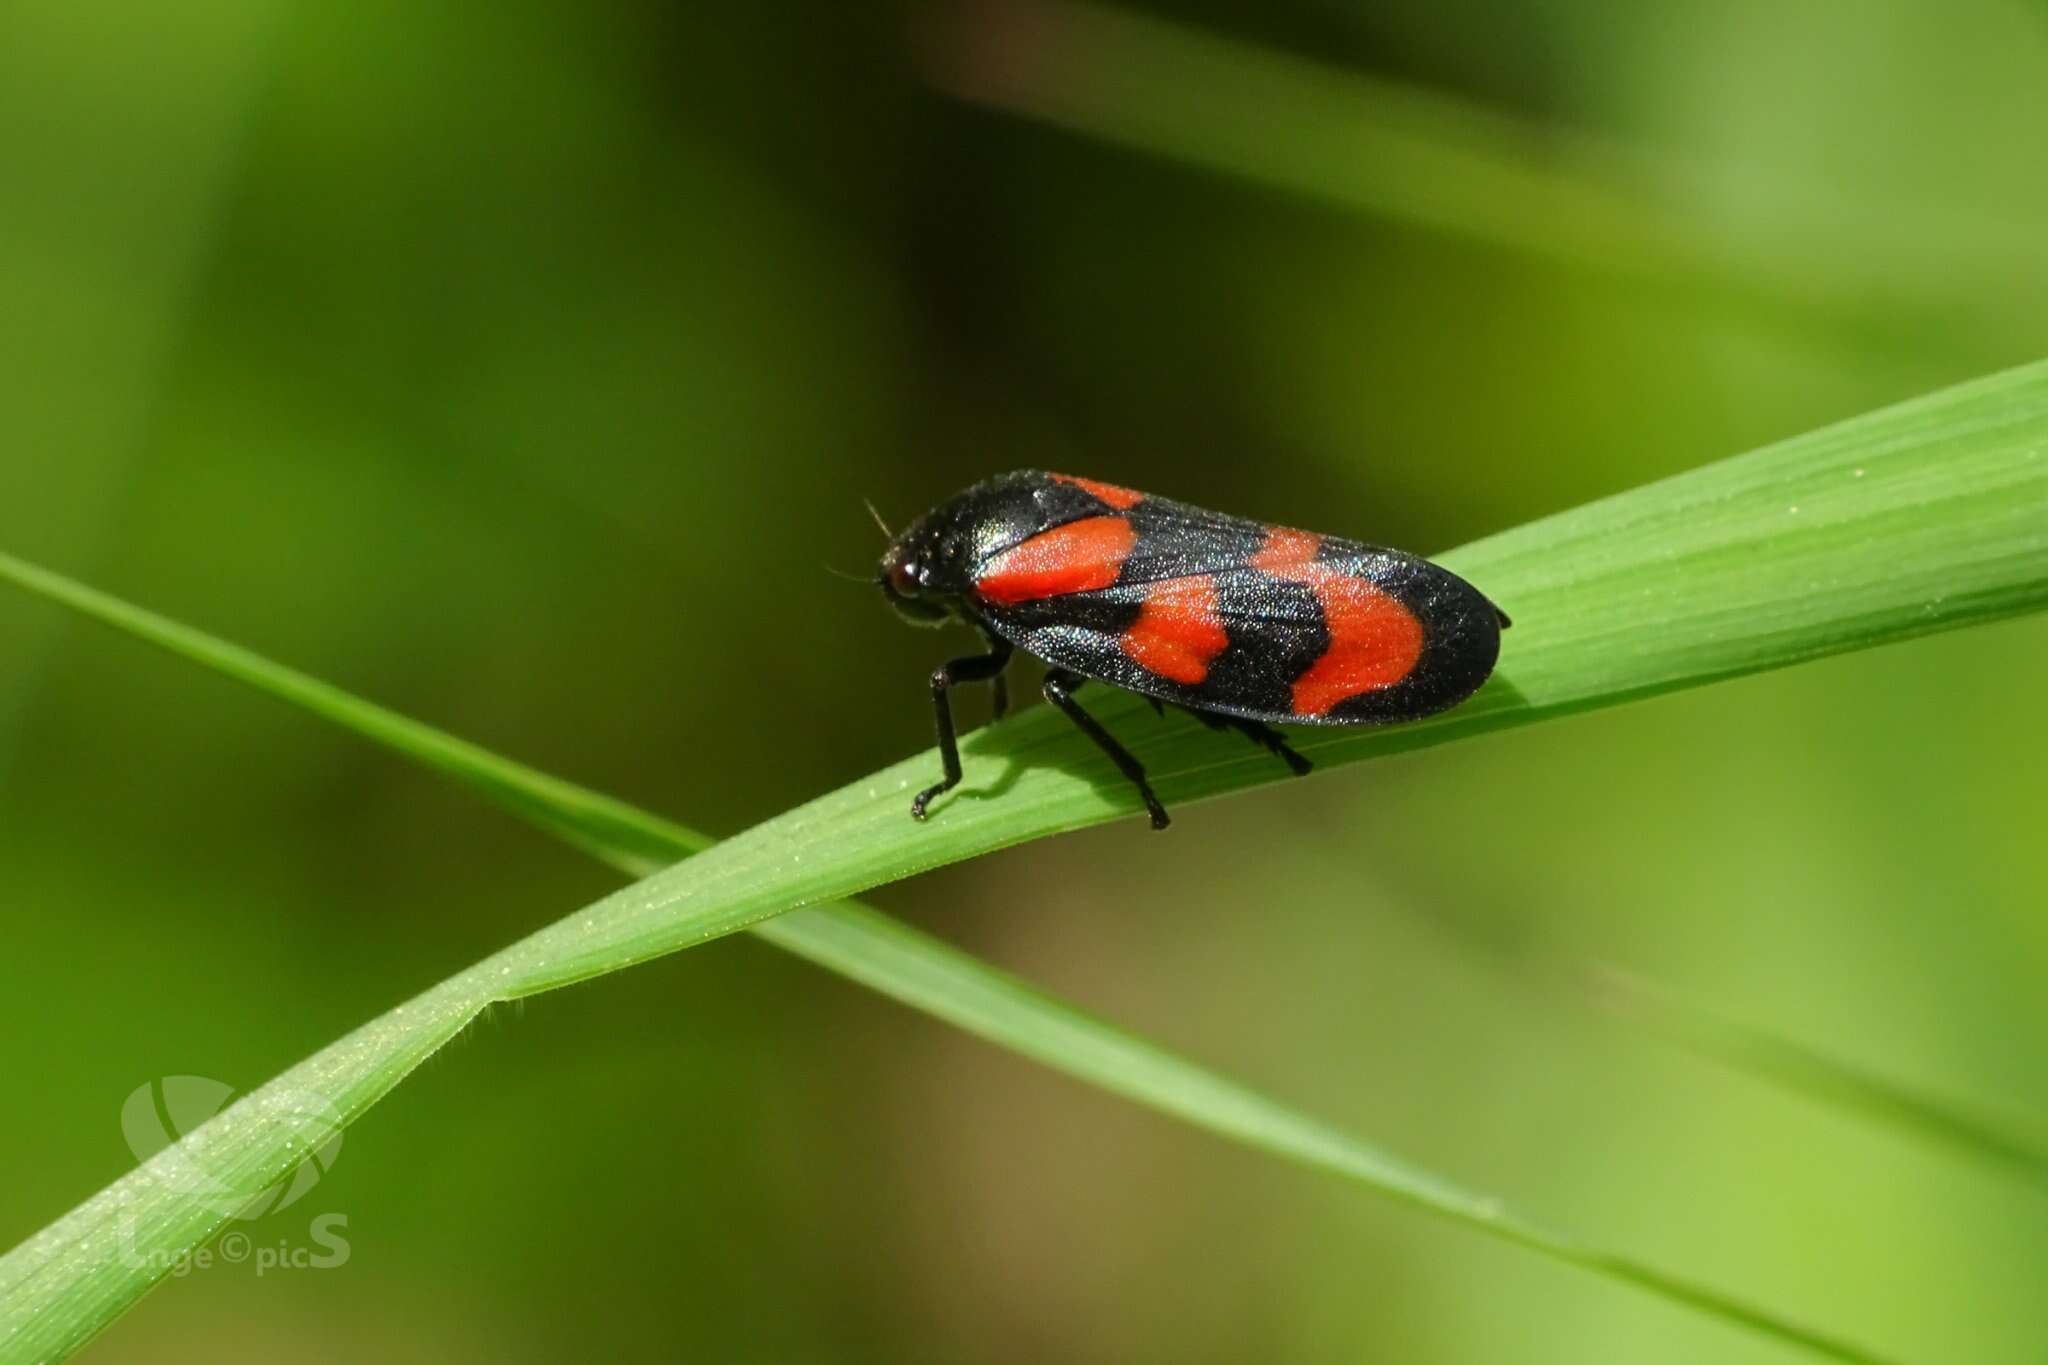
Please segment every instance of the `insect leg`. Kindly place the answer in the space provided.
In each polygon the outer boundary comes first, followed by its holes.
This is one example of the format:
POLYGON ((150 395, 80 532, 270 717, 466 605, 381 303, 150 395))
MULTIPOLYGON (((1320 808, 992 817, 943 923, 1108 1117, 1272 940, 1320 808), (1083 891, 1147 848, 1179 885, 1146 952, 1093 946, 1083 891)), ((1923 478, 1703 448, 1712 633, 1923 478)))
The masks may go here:
MULTIPOLYGON (((1000 720, 1007 712, 1010 700, 1006 673, 998 671, 991 680, 992 699, 991 720, 1000 720)), ((984 635, 992 654, 1001 654, 1006 660, 1012 648, 1008 641, 984 629, 984 635)))
POLYGON ((915 819, 925 819, 928 802, 960 783, 962 774, 948 690, 958 683, 999 679, 1011 656, 1012 646, 1006 641, 993 637, 989 654, 953 660, 934 671, 930 679, 944 779, 918 794, 912 802, 911 813, 915 819))
POLYGON ((1296 776, 1306 776, 1313 768, 1313 763, 1291 747, 1277 730, 1260 722, 1242 718, 1231 718, 1228 724, 1282 760, 1296 776))
POLYGON ((1195 708, 1184 708, 1209 728, 1219 730, 1234 728, 1284 761, 1296 776, 1306 776, 1313 768, 1312 762, 1293 749, 1278 731, 1258 721, 1200 710, 1195 708))
POLYGON ((1049 702, 1058 708, 1112 760, 1118 768, 1137 788, 1150 814, 1153 829, 1165 829, 1169 823, 1169 817, 1148 783, 1143 765, 1072 698, 1071 693, 1085 681, 1081 675, 1055 668, 1047 673, 1043 686, 1043 694, 1049 702))

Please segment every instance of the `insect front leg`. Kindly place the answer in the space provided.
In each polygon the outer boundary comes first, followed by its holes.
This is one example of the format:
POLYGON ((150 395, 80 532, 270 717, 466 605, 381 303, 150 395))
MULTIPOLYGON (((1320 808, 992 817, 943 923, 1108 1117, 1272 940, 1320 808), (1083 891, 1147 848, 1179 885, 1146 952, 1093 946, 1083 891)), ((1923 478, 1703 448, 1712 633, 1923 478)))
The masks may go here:
POLYGON ((989 654, 953 660, 934 671, 930 678, 938 739, 944 776, 942 781, 920 792, 912 801, 911 812, 914 819, 925 820, 929 802, 958 784, 963 778, 948 693, 950 688, 960 683, 995 680, 999 683, 1013 651, 1010 642, 991 636, 989 654))
POLYGON ((1167 813, 1150 786, 1142 764, 1072 698, 1071 693, 1087 680, 1081 675, 1055 668, 1046 674, 1042 691, 1048 701, 1059 709, 1111 759, 1128 780, 1136 786, 1150 814, 1153 829, 1165 829, 1170 822, 1167 813))

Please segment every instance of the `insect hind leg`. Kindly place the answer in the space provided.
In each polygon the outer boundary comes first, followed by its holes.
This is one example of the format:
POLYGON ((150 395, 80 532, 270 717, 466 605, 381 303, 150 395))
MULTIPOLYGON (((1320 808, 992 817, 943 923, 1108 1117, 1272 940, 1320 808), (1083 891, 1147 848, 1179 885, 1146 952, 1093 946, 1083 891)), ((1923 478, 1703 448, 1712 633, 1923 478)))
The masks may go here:
POLYGON ((1087 680, 1081 675, 1060 669, 1052 669, 1045 675, 1042 691, 1047 701, 1059 709, 1111 759, 1122 773, 1137 789, 1150 815, 1153 829, 1165 829, 1170 823, 1169 816, 1150 786, 1142 764, 1073 699, 1071 693, 1087 680))
POLYGON ((1296 776, 1306 776, 1313 770, 1313 763, 1290 746, 1278 731, 1258 721, 1192 708, 1183 708, 1209 728, 1219 730, 1234 729, 1281 759, 1296 776))

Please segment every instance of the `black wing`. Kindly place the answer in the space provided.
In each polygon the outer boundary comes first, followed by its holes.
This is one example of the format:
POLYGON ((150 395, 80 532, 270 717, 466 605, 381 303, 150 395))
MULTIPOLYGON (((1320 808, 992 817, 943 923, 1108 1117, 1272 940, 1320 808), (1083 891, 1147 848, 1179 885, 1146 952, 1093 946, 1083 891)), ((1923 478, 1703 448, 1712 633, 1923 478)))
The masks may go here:
POLYGON ((1198 709, 1271 723, 1357 725, 1417 719, 1457 704, 1484 682, 1496 660, 1503 616, 1481 593, 1445 569, 1403 552, 1278 529, 1149 497, 1128 512, 1138 538, 1110 586, 1010 605, 983 604, 988 627, 1026 652, 1057 666, 1154 698, 1198 709))

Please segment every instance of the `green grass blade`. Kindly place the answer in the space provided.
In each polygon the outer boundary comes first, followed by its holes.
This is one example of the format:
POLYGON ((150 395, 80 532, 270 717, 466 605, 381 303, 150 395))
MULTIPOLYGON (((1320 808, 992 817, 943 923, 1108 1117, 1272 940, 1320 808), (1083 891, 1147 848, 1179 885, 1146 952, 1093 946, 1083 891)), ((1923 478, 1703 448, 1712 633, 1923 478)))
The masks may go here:
POLYGON ((1177 1057, 1149 1042, 1095 1019, 1017 979, 872 910, 846 905, 829 912, 799 911, 757 926, 772 941, 969 1031, 1117 1094, 1313 1170, 1336 1175, 1550 1257, 1599 1273, 1830 1359, 1870 1363, 1884 1359, 1856 1345, 1627 1257, 1593 1248, 1508 1210, 1497 1198, 1480 1195, 1177 1057))
POLYGON ((1610 157, 1446 96, 1117 7, 1064 0, 1017 0, 953 14, 927 49, 932 79, 959 96, 1131 149, 1308 198, 1559 261, 1628 273, 1683 275, 1714 269, 1705 246, 1679 221, 1656 212, 1639 188, 1626 188, 1610 157))
MULTIPOLYGON (((1352 1181, 1501 1237, 1835 1358, 1867 1359, 1853 1348, 1636 1262, 1584 1247, 1511 1213, 1498 1199, 1473 1193, 1166 1052, 921 932, 858 905, 840 904, 798 911, 752 926, 752 932, 797 955, 1059 1071, 1254 1148, 1352 1181)), ((0 577, 311 711, 469 785, 497 803, 637 877, 708 845, 709 840, 672 822, 547 776, 230 644, 49 572, 0 554, 0 577)), ((106 1238, 128 1259, 167 1264, 190 1248, 171 1227, 146 1229, 135 1204, 109 1190, 0 1262, 0 1353, 5 1353, 21 1318, 42 1315, 41 1331, 22 1330, 18 1344, 31 1355, 80 1344, 149 1287, 149 1278, 90 1280, 90 1258, 106 1238), (44 1288, 73 1280, 86 1307, 108 1310, 100 1322, 82 1313, 68 1324, 44 1288)), ((338 1044, 248 1101, 272 1121, 298 1125, 299 1138, 285 1138, 286 1155, 317 1148, 329 1124, 351 1120, 490 1003, 483 990, 446 989, 416 1001, 338 1044), (295 1102, 310 1090, 318 1104, 295 1102)), ((258 1190, 272 1178, 272 1167, 231 1168, 215 1167, 235 1189, 258 1190)), ((216 1137, 224 1148, 247 1148, 232 1130, 216 1137)))
POLYGON ((1729 1017, 1646 978, 1610 967, 1581 975, 1580 985, 1596 1004, 1672 1044, 1738 1072, 1762 1079, 1798 1096, 1856 1114, 1922 1140, 2005 1167, 2036 1180, 2048 1178, 2048 1141, 2011 1120, 1975 1112, 1952 1098, 1937 1097, 1772 1032, 1729 1017))
MULTIPOLYGON (((2048 601, 2048 366, 2038 365, 1982 380, 1542 521, 1445 556, 1518 617, 1499 675, 1472 703, 1445 717, 1395 732, 1320 734, 1302 743, 1325 767, 2036 608, 2048 601)), ((904 794, 933 771, 925 753, 761 825, 536 933, 337 1043, 241 1101, 0 1261, 0 1353, 43 1356, 76 1347, 169 1271, 152 1253, 200 1245, 226 1215, 176 1179, 183 1163, 248 1196, 296 1164, 316 1135, 301 1097, 309 1092, 351 1120, 490 1002, 537 993, 755 924, 776 914, 1019 841, 1134 813, 1135 801, 1096 754, 1039 709, 974 736, 965 747, 975 782, 997 782, 957 794, 923 827, 904 817, 904 794)), ((1288 1156, 1358 1176, 1443 1213, 1846 1360, 1872 1357, 1607 1254, 1580 1248, 1370 1151, 1340 1159, 1317 1135, 1325 1131, 1253 1097, 1253 1109, 1206 1121, 1288 1156)), ((1274 781, 1274 766, 1191 724, 1157 723, 1134 744, 1170 805, 1274 781)), ((1168 1084, 1193 1111, 1210 1078, 1193 1069, 1168 1084)), ((24 586, 52 587, 12 562, 0 567, 24 586)), ((1096 709, 1111 720, 1135 704, 1118 698, 1096 709)), ((1136 1056, 1107 1068, 1126 1078, 1140 1073, 1136 1056)), ((327 688, 327 715, 350 699, 327 688)), ((599 820, 625 809, 600 803, 599 820)), ((245 676, 263 662, 244 653, 245 676)))
POLYGON ((1651 1039, 1768 1084, 1809 1103, 1828 1106, 1862 1121, 1884 1125, 1903 1135, 2032 1180, 2048 1182, 2048 1127, 2041 1115, 1989 1109, 1972 1101, 1913 1086, 1865 1065, 1822 1051, 1771 1029, 1740 1020, 1688 993, 1629 968, 1584 959, 1456 925, 1451 930, 1461 946, 1532 992, 1546 1007, 1594 1010, 1627 1024, 1651 1039))
POLYGON ((1741 299, 1758 308, 1849 319, 1994 318, 2014 279, 2034 272, 2032 240, 1930 204, 1802 202, 1801 186, 1773 182, 1774 228, 1768 240, 1743 240, 1708 227, 1720 177, 1674 173, 1667 153, 1652 161, 1588 134, 1534 123, 1452 96, 1131 10, 1073 0, 1003 0, 944 12, 925 46, 931 80, 956 96, 1128 149, 1337 207, 1567 265, 1741 299), (1958 274, 1956 243, 1966 241, 1972 262, 1958 274))

